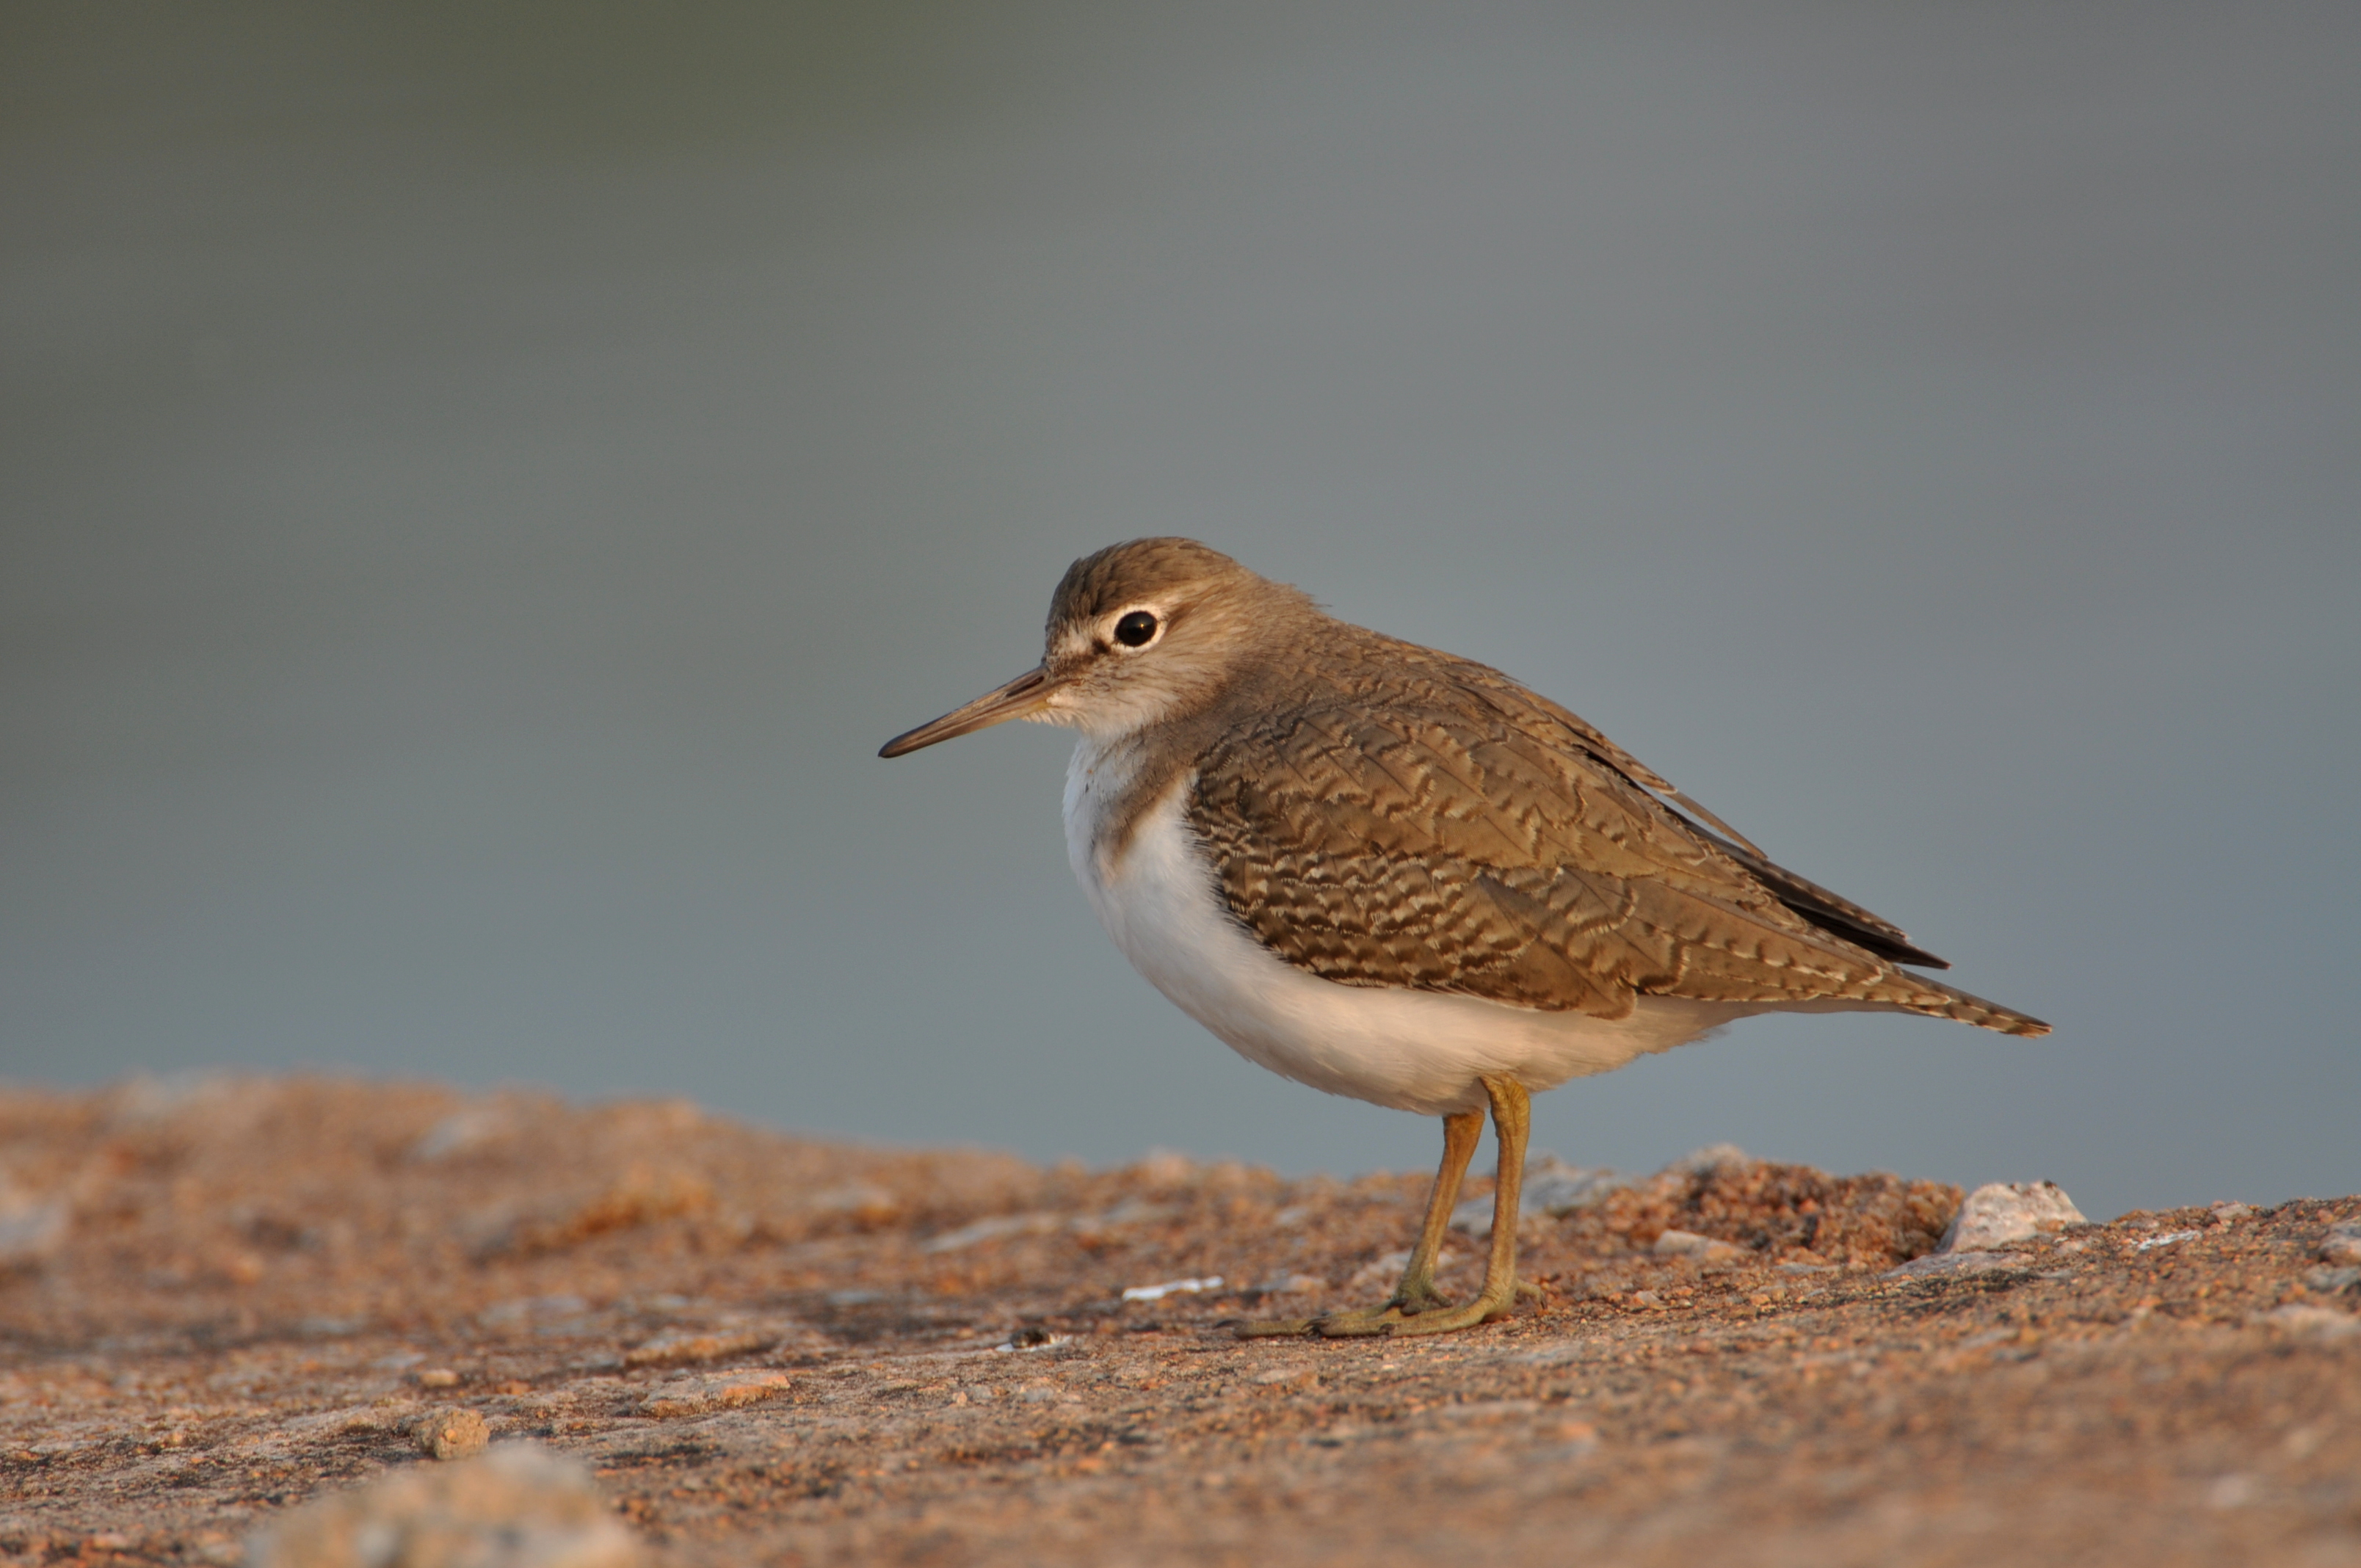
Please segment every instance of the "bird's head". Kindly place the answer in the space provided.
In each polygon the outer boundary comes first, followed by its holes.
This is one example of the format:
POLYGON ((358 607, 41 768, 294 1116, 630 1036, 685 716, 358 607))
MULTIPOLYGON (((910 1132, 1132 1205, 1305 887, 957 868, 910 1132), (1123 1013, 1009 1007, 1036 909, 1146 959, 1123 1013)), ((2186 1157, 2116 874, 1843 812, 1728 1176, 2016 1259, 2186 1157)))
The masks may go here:
POLYGON ((1318 612, 1301 590, 1260 577, 1217 551, 1184 538, 1135 539, 1073 562, 1056 590, 1045 631, 1044 657, 1036 668, 932 721, 889 740, 879 754, 891 758, 1014 718, 1060 724, 1104 739, 1131 733, 1202 707, 1219 695, 1270 641, 1318 612))

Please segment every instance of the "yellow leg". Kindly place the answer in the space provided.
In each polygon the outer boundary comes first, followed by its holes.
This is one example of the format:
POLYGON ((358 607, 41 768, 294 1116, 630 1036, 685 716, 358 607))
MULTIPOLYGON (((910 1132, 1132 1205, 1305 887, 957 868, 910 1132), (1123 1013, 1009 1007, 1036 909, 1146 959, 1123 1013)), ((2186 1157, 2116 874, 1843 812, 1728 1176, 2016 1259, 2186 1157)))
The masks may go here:
POLYGON ((1476 1300, 1462 1307, 1432 1309, 1401 1315, 1391 1309, 1374 1317, 1333 1317, 1316 1321, 1312 1327, 1323 1335, 1421 1334, 1442 1332, 1475 1326, 1509 1311, 1518 1294, 1515 1268, 1521 1179, 1529 1138, 1530 1094, 1520 1083, 1504 1077, 1481 1080, 1490 1100, 1499 1154, 1490 1249, 1483 1288, 1476 1300))
POLYGON ((1413 1313, 1450 1305, 1434 1288, 1434 1270, 1455 1212, 1465 1174, 1482 1133, 1483 1113, 1471 1111, 1444 1117, 1445 1148, 1430 1194, 1421 1234, 1388 1306, 1413 1313))
POLYGON ((1421 1234, 1393 1295, 1380 1306, 1329 1314, 1320 1319, 1269 1320, 1245 1323, 1235 1331, 1241 1339, 1302 1334, 1318 1326, 1323 1333, 1346 1322, 1390 1323, 1403 1321, 1404 1316, 1445 1308, 1449 1302, 1433 1288, 1434 1269, 1466 1172, 1481 1133, 1484 1113, 1472 1111, 1444 1116, 1444 1149, 1428 1201, 1421 1234))

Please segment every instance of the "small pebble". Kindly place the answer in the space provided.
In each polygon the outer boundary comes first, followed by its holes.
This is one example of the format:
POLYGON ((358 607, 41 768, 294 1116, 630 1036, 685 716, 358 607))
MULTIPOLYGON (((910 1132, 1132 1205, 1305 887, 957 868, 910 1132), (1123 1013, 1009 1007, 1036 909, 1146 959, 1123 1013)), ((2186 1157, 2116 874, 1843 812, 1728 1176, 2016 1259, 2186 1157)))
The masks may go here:
POLYGON ((1668 1229, 1658 1236, 1652 1249, 1656 1255, 1682 1257, 1700 1264, 1738 1262, 1750 1255, 1748 1249, 1700 1234, 1676 1229, 1668 1229))
POLYGON ((1170 1294, 1193 1294, 1218 1288, 1225 1283, 1222 1276, 1191 1277, 1152 1285, 1126 1288, 1121 1293, 1121 1299, 1126 1302, 1159 1300, 1170 1294))
POLYGON ((420 1387, 429 1388, 444 1388, 456 1386, 460 1380, 458 1374, 451 1368, 437 1367, 419 1370, 414 1376, 414 1381, 420 1387))
POLYGON ((489 1426, 481 1414, 467 1408, 454 1408, 437 1411, 417 1423, 412 1433, 421 1452, 437 1460, 463 1459, 483 1452, 489 1442, 489 1426))
POLYGON ((2197 1238, 2201 1234, 2192 1230, 2161 1234, 2146 1238, 2136 1244, 2133 1249, 2136 1253, 2146 1252, 2155 1248, 2175 1245, 2197 1238))
POLYGON ((363 1563, 524 1568, 628 1568, 642 1561, 638 1541, 613 1515, 581 1465, 531 1444, 513 1442, 472 1464, 400 1470, 360 1490, 332 1494, 288 1516, 250 1543, 255 1568, 351 1568, 363 1563))
POLYGON ((654 1419, 671 1419, 752 1404, 787 1391, 791 1381, 785 1372, 750 1368, 741 1372, 675 1377, 650 1391, 641 1401, 640 1413, 654 1419))
POLYGON ((2323 1236, 2318 1250, 2318 1256, 2324 1262, 2332 1264, 2361 1265, 2361 1223, 2347 1222, 2332 1226, 2323 1236))

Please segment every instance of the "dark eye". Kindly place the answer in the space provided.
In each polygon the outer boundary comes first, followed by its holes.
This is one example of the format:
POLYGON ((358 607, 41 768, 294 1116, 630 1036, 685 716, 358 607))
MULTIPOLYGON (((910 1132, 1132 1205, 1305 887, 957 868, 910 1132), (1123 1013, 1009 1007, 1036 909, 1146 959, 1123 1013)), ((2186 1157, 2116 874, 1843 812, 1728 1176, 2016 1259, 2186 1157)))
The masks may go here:
POLYGON ((1137 648, 1144 646, 1155 637, 1158 627, 1156 616, 1145 610, 1135 610, 1125 615, 1116 622, 1114 633, 1116 640, 1126 647, 1137 648))

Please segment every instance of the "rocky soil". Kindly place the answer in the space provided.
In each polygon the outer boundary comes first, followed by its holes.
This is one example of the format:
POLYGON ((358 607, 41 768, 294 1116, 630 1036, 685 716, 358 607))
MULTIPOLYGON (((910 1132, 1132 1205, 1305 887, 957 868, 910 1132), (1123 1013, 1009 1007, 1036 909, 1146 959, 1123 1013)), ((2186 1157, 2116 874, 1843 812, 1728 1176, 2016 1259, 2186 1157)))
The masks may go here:
MULTIPOLYGON (((1345 1563, 2361 1564, 2361 1198, 2137 1213, 2007 1238, 1987 1226, 1936 1251, 1962 1201, 1956 1188, 1707 1155, 1632 1182, 1545 1165, 1521 1235, 1543 1297, 1505 1322, 1441 1340, 1237 1342, 1221 1325, 1379 1298, 1414 1225, 1425 1173, 1305 1180, 1165 1157, 1115 1171, 1038 1168, 989 1153, 897 1152, 786 1139, 672 1102, 578 1107, 544 1097, 349 1081, 216 1080, 0 1094, 0 1563, 1345 1563)), ((1472 1286, 1481 1245, 1462 1236, 1445 1285, 1472 1286)))

